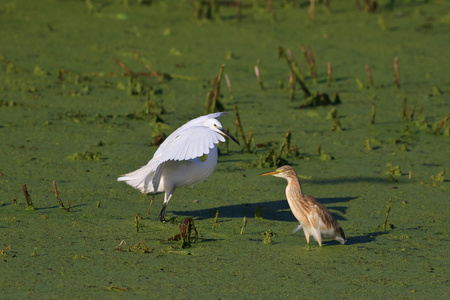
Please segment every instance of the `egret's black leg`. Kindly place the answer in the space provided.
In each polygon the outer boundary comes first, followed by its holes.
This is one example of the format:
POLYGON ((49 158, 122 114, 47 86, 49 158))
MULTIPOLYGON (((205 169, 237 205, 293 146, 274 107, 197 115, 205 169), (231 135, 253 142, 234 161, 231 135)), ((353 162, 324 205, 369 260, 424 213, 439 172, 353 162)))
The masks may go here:
POLYGON ((159 221, 162 222, 166 222, 165 218, 164 217, 166 206, 166 204, 163 204, 163 207, 160 213, 159 217, 159 221))

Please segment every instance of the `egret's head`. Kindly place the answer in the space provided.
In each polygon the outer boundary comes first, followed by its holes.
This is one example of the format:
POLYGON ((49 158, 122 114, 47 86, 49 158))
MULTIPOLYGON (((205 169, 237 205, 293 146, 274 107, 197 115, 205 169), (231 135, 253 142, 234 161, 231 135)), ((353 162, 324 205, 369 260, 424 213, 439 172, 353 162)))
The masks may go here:
POLYGON ((259 175, 261 176, 274 175, 272 176, 284 178, 286 179, 290 177, 297 177, 296 173, 292 167, 288 165, 286 165, 279 168, 274 171, 268 172, 259 175))
POLYGON ((229 138, 238 144, 240 143, 231 135, 231 134, 224 130, 220 122, 216 119, 208 119, 202 124, 210 129, 217 132, 229 138))

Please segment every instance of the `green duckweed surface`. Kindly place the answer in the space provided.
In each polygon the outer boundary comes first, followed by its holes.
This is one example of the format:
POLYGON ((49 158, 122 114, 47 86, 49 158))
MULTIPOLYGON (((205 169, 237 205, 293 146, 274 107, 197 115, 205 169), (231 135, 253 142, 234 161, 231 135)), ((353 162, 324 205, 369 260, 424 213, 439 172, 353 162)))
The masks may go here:
POLYGON ((343 298, 448 299, 449 283, 449 203, 450 127, 448 39, 450 28, 449 2, 443 1, 379 1, 375 12, 355 8, 356 1, 332 1, 329 8, 317 2, 313 20, 308 13, 309 1, 273 1, 269 10, 266 1, 242 1, 240 22, 233 1, 222 1, 218 11, 208 18, 206 6, 201 17, 195 17, 194 1, 115 1, 1 0, 0 5, 1 40, 0 59, 0 289, 4 298, 120 298, 124 297, 181 298, 343 298), (167 208, 166 223, 156 222, 163 196, 158 195, 148 216, 147 209, 151 198, 116 180, 118 176, 146 164, 158 147, 151 144, 192 118, 205 114, 206 97, 222 64, 231 84, 231 92, 222 77, 220 102, 230 114, 220 121, 242 144, 221 144, 218 168, 205 183, 178 189, 167 208), (305 194, 313 195, 331 210, 349 239, 345 245, 327 240, 321 248, 313 240, 309 252, 302 232, 291 233, 298 224, 291 213, 284 194, 286 180, 258 175, 277 167, 259 163, 272 150, 277 154, 289 130, 291 134, 290 152, 281 156, 298 171, 305 194), (341 105, 299 108, 307 99, 297 83, 294 100, 290 100, 289 68, 284 58, 278 58, 279 47, 291 52, 312 94, 340 95, 341 105), (179 226, 188 216, 193 218, 199 239, 183 249, 182 242, 167 240, 180 232, 179 226), (236 130, 234 110, 237 105, 246 137, 252 132, 249 154, 244 148, 240 132, 236 130), (317 79, 309 71, 301 48, 313 50, 317 79), (70 212, 59 208, 51 183, 55 181, 64 206, 70 205, 70 212), (35 210, 27 208, 22 187, 26 183, 35 210), (400 87, 394 82, 394 60, 397 56, 400 87), (263 84, 262 90, 255 76, 254 66, 258 65, 263 84), (387 203, 392 198, 391 209, 383 232, 387 203), (332 80, 327 80, 327 63, 332 66, 332 80), (373 88, 365 70, 368 65, 373 78, 373 88), (375 107, 374 125, 371 121, 372 103, 375 107), (273 243, 262 243, 269 233, 273 243), (244 216, 248 222, 241 235, 244 216))

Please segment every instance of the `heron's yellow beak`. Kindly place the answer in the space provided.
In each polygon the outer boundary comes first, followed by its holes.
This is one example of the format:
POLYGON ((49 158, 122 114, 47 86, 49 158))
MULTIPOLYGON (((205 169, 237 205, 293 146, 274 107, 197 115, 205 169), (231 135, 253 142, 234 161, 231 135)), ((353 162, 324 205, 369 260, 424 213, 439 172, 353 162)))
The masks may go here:
POLYGON ((277 170, 273 171, 260 174, 260 176, 275 175, 281 173, 281 171, 277 170))

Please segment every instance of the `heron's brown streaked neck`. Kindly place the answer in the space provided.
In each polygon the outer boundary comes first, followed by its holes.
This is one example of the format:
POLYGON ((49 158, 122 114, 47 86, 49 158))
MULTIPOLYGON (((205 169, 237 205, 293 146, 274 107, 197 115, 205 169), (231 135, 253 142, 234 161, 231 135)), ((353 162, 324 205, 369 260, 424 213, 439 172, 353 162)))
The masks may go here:
POLYGON ((299 192, 301 196, 303 196, 301 184, 299 179, 297 175, 295 174, 289 174, 286 178, 288 182, 288 187, 293 189, 297 189, 299 192))

